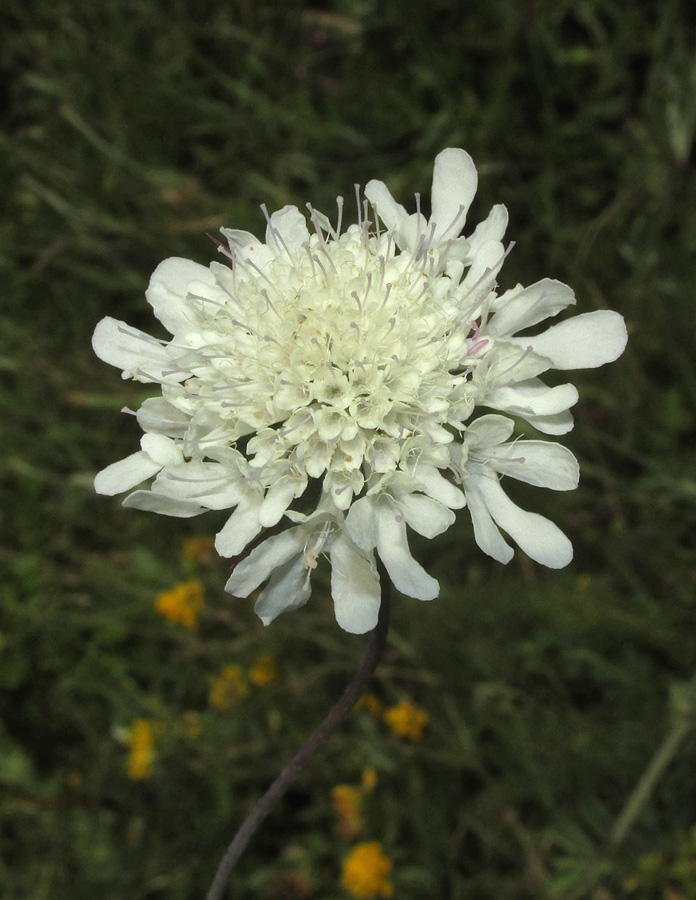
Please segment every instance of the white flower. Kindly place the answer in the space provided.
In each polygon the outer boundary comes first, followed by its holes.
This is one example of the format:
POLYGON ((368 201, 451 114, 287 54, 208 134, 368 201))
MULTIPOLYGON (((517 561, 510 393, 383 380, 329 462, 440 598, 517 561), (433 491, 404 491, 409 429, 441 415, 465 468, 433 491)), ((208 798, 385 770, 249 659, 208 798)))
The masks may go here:
POLYGON ((154 475, 151 486, 130 492, 123 504, 184 518, 212 509, 234 509, 215 541, 222 556, 239 556, 263 530, 289 520, 293 525, 261 542, 236 566, 226 590, 244 597, 269 580, 255 607, 264 622, 308 601, 311 574, 323 554, 332 563, 331 587, 338 623, 348 631, 365 632, 376 624, 380 593, 375 550, 398 590, 426 601, 438 595, 439 585, 410 555, 407 526, 430 539, 447 529, 468 502, 477 543, 488 554, 506 563, 513 556, 500 528, 535 560, 552 567, 567 565, 573 552, 567 539, 549 520, 517 508, 501 490, 501 474, 560 491, 576 487, 577 463, 566 448, 544 441, 509 441, 515 423, 504 415, 476 415, 485 407, 521 417, 548 435, 570 431, 577 392, 571 384, 547 387, 539 376, 549 370, 598 366, 618 358, 626 343, 623 319, 609 310, 583 314, 531 337, 519 335, 575 302, 571 288, 549 279, 497 295, 496 278, 507 252, 501 241, 508 221, 505 208, 497 205, 468 238, 460 235, 478 182, 474 163, 463 150, 447 149, 435 159, 431 218, 405 212, 381 182, 371 181, 364 192, 385 227, 363 219, 341 232, 341 199, 338 226, 310 207, 311 232, 300 210, 290 205, 269 216, 264 243, 247 232, 223 229, 227 262, 205 266, 183 259, 166 259, 154 272, 145 296, 172 338, 161 341, 109 317, 99 322, 92 341, 96 353, 132 379, 159 384, 162 395, 145 401, 136 414, 144 433, 140 451, 98 473, 94 487, 104 495, 130 490, 154 475), (319 498, 313 511, 302 496, 316 483, 319 498))

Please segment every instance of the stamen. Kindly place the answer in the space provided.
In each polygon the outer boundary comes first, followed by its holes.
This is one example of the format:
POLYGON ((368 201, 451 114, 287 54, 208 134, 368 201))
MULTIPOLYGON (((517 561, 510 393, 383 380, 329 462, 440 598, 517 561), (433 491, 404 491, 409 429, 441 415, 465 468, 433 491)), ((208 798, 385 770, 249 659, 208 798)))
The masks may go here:
POLYGON ((342 221, 343 214, 344 200, 343 196, 338 196, 336 200, 338 211, 337 217, 336 234, 336 240, 340 237, 342 221))
POLYGON ((360 189, 360 185, 356 183, 354 186, 358 216, 358 227, 362 230, 363 221, 362 223, 361 208, 360 189))

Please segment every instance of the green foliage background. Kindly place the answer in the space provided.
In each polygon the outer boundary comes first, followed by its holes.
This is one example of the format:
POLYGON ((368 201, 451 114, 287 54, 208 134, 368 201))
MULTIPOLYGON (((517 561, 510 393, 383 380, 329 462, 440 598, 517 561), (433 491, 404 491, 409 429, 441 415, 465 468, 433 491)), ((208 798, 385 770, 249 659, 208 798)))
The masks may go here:
POLYGON ((207 233, 224 224, 259 232, 264 226, 259 206, 306 202, 326 211, 357 182, 383 178, 403 201, 429 187, 433 156, 445 146, 465 146, 481 171, 472 223, 501 201, 510 209, 513 250, 500 277, 504 287, 549 275, 574 285, 581 311, 608 307, 625 314, 632 338, 619 363, 574 377, 582 397, 569 444, 582 461, 582 486, 569 497, 517 490, 514 496, 557 520, 573 539, 577 559, 562 573, 543 571, 519 555, 504 569, 476 550, 466 514, 442 539, 417 545, 420 557, 441 580, 442 597, 429 605, 398 597, 388 650, 374 687, 386 704, 407 697, 428 709, 432 721, 420 743, 403 742, 367 712, 354 712, 274 814, 243 860, 230 897, 343 899, 339 870, 350 845, 334 833, 329 790, 339 782, 358 783, 364 766, 375 766, 379 782, 369 798, 364 840, 379 840, 393 861, 398 900, 537 900, 543 898, 696 899, 696 741, 683 739, 614 853, 586 880, 632 790, 676 721, 694 713, 687 684, 696 670, 696 506, 694 326, 696 211, 693 141, 696 122, 696 29, 691 5, 673 0, 549 0, 469 2, 134 0, 6 0, 0 67, 2 161, 0 391, 3 461, 0 470, 0 893, 5 900, 116 900, 201 898, 237 822, 333 701, 355 667, 366 641, 337 629, 321 573, 310 606, 263 629, 246 602, 225 596, 226 562, 197 566, 181 557, 183 539, 215 532, 216 514, 184 522, 127 510, 91 490, 93 473, 136 449, 137 427, 121 410, 147 395, 92 356, 89 336, 107 313, 149 331, 154 327, 142 293, 152 270, 165 256, 182 255, 204 263, 214 256, 207 233), (223 714, 207 707, 210 679, 225 664, 248 666, 263 652, 276 653, 280 678, 223 714), (168 624, 154 611, 155 594, 190 576, 204 578, 208 602, 197 634, 168 624), (128 780, 123 733, 139 716, 161 723, 152 775, 145 781, 128 780), (202 734, 187 738, 182 715, 198 712, 202 734))

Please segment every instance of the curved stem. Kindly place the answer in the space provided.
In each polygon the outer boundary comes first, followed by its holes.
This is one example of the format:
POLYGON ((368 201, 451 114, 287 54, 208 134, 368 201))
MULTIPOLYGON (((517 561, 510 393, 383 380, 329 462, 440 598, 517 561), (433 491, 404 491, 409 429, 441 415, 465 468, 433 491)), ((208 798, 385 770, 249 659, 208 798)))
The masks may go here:
POLYGON ((361 665, 339 700, 316 730, 258 801, 238 830, 230 844, 220 864, 208 894, 206 900, 220 900, 232 870, 257 829, 316 751, 354 705, 362 690, 374 671, 382 655, 388 630, 391 598, 391 583, 388 575, 378 558, 377 564, 381 583, 381 601, 377 625, 371 634, 370 641, 361 665))

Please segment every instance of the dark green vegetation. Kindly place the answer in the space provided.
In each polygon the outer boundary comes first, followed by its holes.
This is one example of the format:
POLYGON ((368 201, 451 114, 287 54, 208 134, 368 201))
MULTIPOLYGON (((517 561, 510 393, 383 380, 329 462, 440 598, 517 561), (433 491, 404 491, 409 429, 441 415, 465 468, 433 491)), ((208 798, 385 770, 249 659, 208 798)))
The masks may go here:
POLYGON ((262 232, 260 204, 311 203, 330 213, 337 193, 350 197, 353 183, 382 177, 402 200, 429 189, 433 156, 445 146, 465 146, 480 167, 481 182, 470 220, 479 220, 495 201, 508 205, 515 247, 501 274, 503 287, 551 276, 574 285, 582 312, 608 306, 626 315, 630 346, 619 363, 572 379, 582 390, 576 429, 567 442, 582 460, 582 487, 568 497, 518 489, 513 495, 559 522, 576 544, 576 561, 563 573, 546 572, 518 556, 504 569, 475 548, 466 512, 448 534, 417 549, 442 584, 442 598, 428 605, 397 597, 389 648, 374 687, 387 704, 408 696, 431 713, 422 742, 404 743, 366 712, 353 713, 273 816, 241 862, 235 898, 341 898, 340 865, 351 844, 333 834, 330 787, 358 781, 366 764, 377 769, 363 840, 380 840, 391 859, 397 900, 564 900, 569 897, 692 900, 696 897, 696 739, 687 734, 593 887, 581 887, 632 791, 680 716, 695 714, 685 683, 696 673, 696 460, 695 288, 696 188, 692 140, 696 123, 696 38, 687 3, 608 0, 460 3, 451 0, 282 2, 7 0, 0 67, 2 99, 0 406, 2 428, 0 590, 0 893, 5 900, 192 900, 203 896, 223 848, 241 817, 342 689, 366 642, 338 630, 320 578, 310 605, 263 630, 246 602, 222 593, 228 564, 182 562, 181 542, 219 526, 216 514, 184 522, 127 510, 90 489, 95 471, 137 449, 138 427, 119 412, 148 393, 93 357, 89 341, 96 321, 107 314, 153 330, 143 291, 152 270, 165 256, 180 255, 205 263, 215 255, 208 237, 222 224, 262 232), (265 651, 277 654, 279 679, 223 712, 208 707, 210 680, 225 665, 248 666, 265 651), (153 609, 156 593, 200 574, 208 596, 197 634, 167 623, 153 609), (153 771, 146 781, 129 780, 123 734, 137 717, 159 722, 153 771), (200 715, 201 735, 186 736, 184 712, 200 715))

